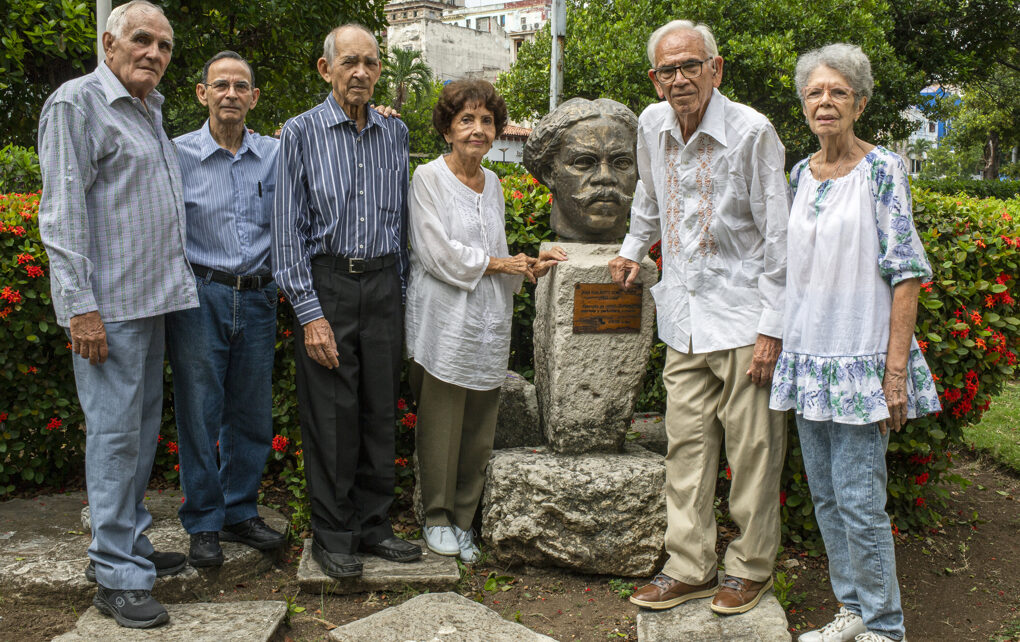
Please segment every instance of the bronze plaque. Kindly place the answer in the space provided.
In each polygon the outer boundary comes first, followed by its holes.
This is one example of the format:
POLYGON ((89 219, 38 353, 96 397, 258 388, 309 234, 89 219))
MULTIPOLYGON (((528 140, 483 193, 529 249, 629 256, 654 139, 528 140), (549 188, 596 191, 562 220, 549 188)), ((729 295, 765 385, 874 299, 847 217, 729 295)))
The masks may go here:
POLYGON ((643 287, 638 287, 632 290, 623 290, 613 283, 575 283, 573 318, 573 333, 640 333, 643 287))

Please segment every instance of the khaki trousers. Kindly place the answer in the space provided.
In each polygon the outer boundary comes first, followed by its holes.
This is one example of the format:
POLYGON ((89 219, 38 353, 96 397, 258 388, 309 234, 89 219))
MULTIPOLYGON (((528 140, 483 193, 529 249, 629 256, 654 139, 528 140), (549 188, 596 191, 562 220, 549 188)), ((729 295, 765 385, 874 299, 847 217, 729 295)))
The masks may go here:
POLYGON ((732 475, 729 508, 732 518, 741 532, 730 544, 724 558, 726 573, 754 581, 763 581, 771 575, 780 540, 780 480, 786 449, 786 415, 768 409, 770 387, 757 388, 746 373, 753 357, 753 345, 701 354, 684 354, 668 348, 663 378, 667 395, 666 428, 668 443, 666 462, 667 490, 667 528, 664 544, 669 558, 662 572, 675 579, 691 584, 703 584, 717 573, 716 539, 717 533, 714 504, 721 441, 725 438, 727 459, 732 475))
POLYGON ((464 530, 470 530, 483 489, 486 469, 492 450, 501 388, 484 391, 471 390, 441 381, 430 374, 418 363, 410 361, 410 383, 417 402, 416 451, 423 509, 427 526, 456 526, 464 530))

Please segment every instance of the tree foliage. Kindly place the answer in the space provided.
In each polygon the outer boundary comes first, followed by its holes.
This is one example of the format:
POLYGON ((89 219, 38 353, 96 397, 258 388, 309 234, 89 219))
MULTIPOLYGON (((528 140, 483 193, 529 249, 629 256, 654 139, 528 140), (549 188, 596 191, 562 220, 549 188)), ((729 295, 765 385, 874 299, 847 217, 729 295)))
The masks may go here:
MULTIPOLYGON (((174 55, 158 88, 166 97, 164 120, 168 135, 175 136, 197 128, 207 116, 207 110, 198 103, 194 92, 205 61, 220 50, 231 49, 246 57, 252 65, 263 97, 248 117, 248 125, 262 133, 271 133, 284 121, 324 100, 329 88, 316 71, 316 60, 321 56, 323 39, 331 27, 348 22, 359 22, 375 32, 385 27, 384 0, 261 0, 225 3, 218 0, 164 0, 161 4, 175 32, 174 55)), ((71 0, 7 0, 11 8, 0 44, 0 142, 29 146, 35 143, 39 112, 47 96, 65 81, 95 69, 95 26, 94 3, 71 0)))
MULTIPOLYGON (((876 92, 857 127, 858 136, 877 143, 905 138, 912 128, 902 112, 917 101, 917 92, 935 77, 970 77, 976 73, 974 61, 1008 35, 1004 28, 992 27, 990 37, 981 39, 981 30, 970 28, 955 48, 958 56, 940 58, 946 64, 956 62, 961 68, 951 76, 945 69, 940 76, 921 54, 912 58, 901 51, 928 44, 919 36, 908 43, 894 39, 916 16, 904 7, 892 12, 886 0, 822 0, 807 4, 792 0, 665 0, 613 0, 594 4, 585 0, 568 0, 564 82, 564 98, 579 96, 587 98, 608 97, 621 101, 637 113, 658 99, 646 72, 650 66, 645 53, 646 40, 655 27, 679 16, 711 25, 725 63, 721 92, 754 108, 771 118, 787 148, 790 165, 817 148, 817 142, 805 125, 792 77, 798 54, 832 42, 849 41, 860 45, 871 59, 876 92)), ((535 119, 547 111, 550 36, 547 28, 520 49, 515 67, 501 78, 499 85, 515 119, 535 119)), ((982 6, 990 16, 1011 0, 972 3, 970 10, 954 15, 957 22, 978 18, 982 6)), ((923 0, 916 6, 932 12, 937 0, 923 0)))
POLYGON ((385 60, 382 76, 382 80, 387 86, 392 97, 391 106, 399 111, 409 99, 417 102, 431 91, 433 74, 429 66, 424 62, 420 51, 395 47, 388 51, 388 56, 385 60))

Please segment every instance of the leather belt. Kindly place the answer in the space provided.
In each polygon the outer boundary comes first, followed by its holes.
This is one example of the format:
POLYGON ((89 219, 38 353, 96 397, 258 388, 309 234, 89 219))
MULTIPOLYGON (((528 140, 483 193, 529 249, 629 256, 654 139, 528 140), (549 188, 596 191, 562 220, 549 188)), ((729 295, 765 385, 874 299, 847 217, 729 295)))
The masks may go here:
POLYGON ((397 254, 392 254, 379 257, 366 259, 327 255, 318 255, 310 261, 314 264, 326 267, 334 271, 351 274, 359 274, 383 269, 395 265, 397 261, 397 254))
POLYGON ((191 263, 191 266, 196 276, 202 278, 207 278, 215 282, 230 286, 238 290, 260 289, 270 284, 273 280, 272 275, 248 275, 246 276, 234 275, 197 264, 191 263))

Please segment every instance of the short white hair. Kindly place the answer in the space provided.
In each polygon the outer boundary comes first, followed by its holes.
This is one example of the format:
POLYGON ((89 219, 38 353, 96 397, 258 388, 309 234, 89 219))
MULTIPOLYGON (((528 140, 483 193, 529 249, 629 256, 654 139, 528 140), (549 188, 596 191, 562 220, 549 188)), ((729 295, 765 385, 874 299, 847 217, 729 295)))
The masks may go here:
POLYGON ((803 104, 804 100, 803 91, 811 75, 817 67, 824 66, 834 70, 845 78, 854 92, 856 105, 863 98, 871 99, 874 83, 870 63, 867 56, 859 46, 846 43, 833 43, 800 55, 795 68, 795 86, 803 104))
MULTIPOLYGON (((105 30, 113 35, 114 39, 118 39, 124 36, 123 30, 126 16, 130 11, 135 10, 146 12, 156 12, 165 17, 162 8, 154 4, 148 0, 131 0, 128 2, 118 6, 113 9, 108 17, 105 30)), ((173 37, 173 29, 171 25, 171 37, 173 37)))
POLYGON ((654 31, 649 38, 647 46, 647 55, 651 65, 655 67, 657 63, 655 57, 657 47, 665 36, 678 31, 693 31, 702 37, 706 54, 713 58, 719 55, 716 41, 712 32, 707 25, 686 20, 674 20, 663 25, 654 31))
POLYGON ((323 53, 323 57, 327 62, 330 67, 337 54, 335 46, 335 41, 338 34, 347 29, 354 29, 362 31, 371 37, 376 44, 377 58, 381 58, 380 48, 375 34, 365 26, 359 23, 352 22, 341 25, 331 30, 324 40, 323 53))

